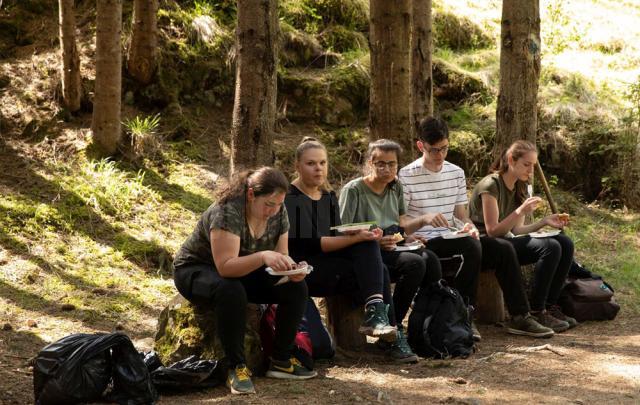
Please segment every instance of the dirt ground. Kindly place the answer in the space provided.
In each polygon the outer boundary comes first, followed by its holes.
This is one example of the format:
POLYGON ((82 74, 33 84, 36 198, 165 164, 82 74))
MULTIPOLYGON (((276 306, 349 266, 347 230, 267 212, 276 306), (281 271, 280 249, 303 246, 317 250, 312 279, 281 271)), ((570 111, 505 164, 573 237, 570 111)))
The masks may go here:
MULTIPOLYGON (((178 395, 160 397, 159 404, 177 404, 233 403, 266 404, 281 401, 289 403, 426 403, 469 404, 514 403, 640 404, 640 319, 627 315, 623 309, 616 320, 609 322, 590 322, 549 339, 535 339, 508 335, 498 325, 479 325, 483 338, 476 353, 466 360, 421 360, 418 364, 401 366, 387 362, 372 344, 368 353, 339 352, 335 359, 317 364, 319 375, 316 379, 302 382, 289 382, 258 377, 254 379, 258 393, 252 396, 231 396, 225 387, 178 395)), ((27 325, 27 320, 13 319, 12 325, 26 325, 9 331, 0 331, 0 404, 33 404, 33 374, 27 363, 46 343, 27 325)), ((130 332, 138 350, 150 350, 152 338, 130 332)), ((63 324, 38 326, 46 335, 48 331, 64 335, 63 324)), ((141 320, 147 328, 154 319, 141 320)))

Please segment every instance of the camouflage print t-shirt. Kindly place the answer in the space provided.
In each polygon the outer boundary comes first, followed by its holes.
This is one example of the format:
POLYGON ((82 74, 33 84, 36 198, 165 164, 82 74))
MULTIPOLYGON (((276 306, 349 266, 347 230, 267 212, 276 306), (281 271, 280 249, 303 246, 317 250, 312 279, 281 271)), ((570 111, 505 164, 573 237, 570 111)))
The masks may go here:
POLYGON ((190 264, 210 264, 215 268, 211 250, 210 231, 217 229, 225 230, 240 237, 240 249, 239 256, 245 256, 259 251, 274 250, 281 235, 288 232, 289 227, 288 216, 284 204, 279 212, 268 220, 266 230, 260 238, 256 239, 250 233, 245 217, 245 202, 244 198, 227 201, 224 205, 213 204, 203 213, 194 231, 178 251, 174 260, 174 266, 178 267, 190 264))

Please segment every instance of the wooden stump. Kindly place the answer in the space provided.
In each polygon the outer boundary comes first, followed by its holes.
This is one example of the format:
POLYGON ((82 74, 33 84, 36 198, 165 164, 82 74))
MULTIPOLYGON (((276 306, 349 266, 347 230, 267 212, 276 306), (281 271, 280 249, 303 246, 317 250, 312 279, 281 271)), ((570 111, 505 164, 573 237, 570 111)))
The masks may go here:
POLYGON ((358 332, 358 330, 363 321, 363 310, 361 306, 354 306, 352 297, 345 295, 330 297, 325 298, 327 314, 327 324, 329 331, 333 336, 337 346, 343 349, 356 351, 364 349, 367 343, 366 336, 358 332))
MULTIPOLYGON (((154 348, 165 365, 181 360, 191 355, 196 355, 204 359, 214 359, 221 360, 224 356, 224 352, 216 333, 217 327, 213 308, 204 309, 194 306, 178 294, 162 311, 159 318, 154 348)), ((259 332, 260 311, 258 306, 250 303, 247 307, 247 320, 244 345, 246 362, 248 367, 255 372, 260 372, 263 361, 259 332)))
POLYGON ((480 323, 493 323, 505 321, 505 313, 503 295, 502 291, 493 271, 481 271, 480 273, 477 293, 475 319, 480 323))

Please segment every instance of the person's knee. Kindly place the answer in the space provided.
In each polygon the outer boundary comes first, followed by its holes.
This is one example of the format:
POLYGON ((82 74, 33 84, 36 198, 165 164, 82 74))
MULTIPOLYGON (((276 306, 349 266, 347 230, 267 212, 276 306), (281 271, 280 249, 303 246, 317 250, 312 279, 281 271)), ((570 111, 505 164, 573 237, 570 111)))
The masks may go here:
POLYGON ((235 307, 244 308, 248 302, 247 295, 244 287, 239 279, 230 279, 224 278, 217 287, 214 296, 215 302, 235 307))
POLYGON ((298 282, 288 282, 279 286, 280 294, 280 303, 295 303, 306 302, 308 295, 308 288, 306 282, 302 281, 298 282))
POLYGON ((468 237, 462 239, 466 241, 464 249, 465 250, 464 254, 467 259, 480 261, 482 257, 482 249, 481 244, 479 240, 472 238, 468 237))
POLYGON ((560 244, 562 250, 562 254, 565 255, 569 255, 573 256, 574 250, 574 245, 572 241, 568 236, 561 234, 556 237, 557 242, 560 244))

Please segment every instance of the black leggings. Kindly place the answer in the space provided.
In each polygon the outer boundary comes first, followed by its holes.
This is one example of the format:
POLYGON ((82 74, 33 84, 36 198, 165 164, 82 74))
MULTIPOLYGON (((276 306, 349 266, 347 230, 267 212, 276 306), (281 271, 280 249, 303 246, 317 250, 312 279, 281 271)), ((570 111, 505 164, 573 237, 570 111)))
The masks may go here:
POLYGON ((483 270, 495 269, 495 275, 503 293, 505 304, 511 316, 526 314, 530 309, 525 289, 523 284, 520 265, 515 248, 507 239, 482 236, 480 239, 482 247, 482 266, 483 270))
POLYGON ((396 283, 393 295, 393 301, 395 309, 395 319, 400 324, 406 315, 415 295, 420 287, 426 287, 430 284, 436 282, 442 278, 442 272, 440 263, 438 257, 432 251, 425 249, 414 251, 399 252, 391 251, 381 251, 382 259, 389 269, 391 281, 396 283))
POLYGON ((317 297, 324 297, 347 294, 355 296, 357 304, 364 304, 366 299, 377 294, 383 296, 383 301, 391 306, 389 312, 389 320, 391 325, 395 325, 395 319, 390 287, 390 279, 388 271, 383 263, 378 242, 374 241, 364 241, 336 251, 322 253, 304 260, 313 266, 313 270, 306 278, 310 296, 317 297))
POLYGON ((273 286, 280 278, 271 276, 262 267, 241 278, 222 278, 210 264, 190 264, 177 267, 174 273, 174 281, 179 293, 196 306, 215 306, 217 332, 226 355, 228 366, 232 368, 239 364, 245 363, 244 350, 244 339, 246 323, 246 307, 248 302, 257 303, 273 303, 277 304, 273 358, 277 360, 289 360, 296 332, 305 310, 308 294, 306 282, 288 282, 277 286, 273 286))
POLYGON ((520 264, 530 264, 535 263, 535 269, 530 303, 532 310, 539 311, 550 305, 556 304, 560 294, 573 259, 574 247, 570 238, 563 234, 552 237, 542 238, 534 238, 527 236, 507 239, 514 246, 520 264))

